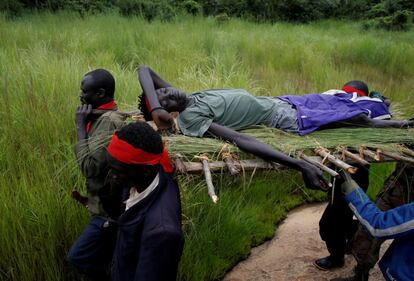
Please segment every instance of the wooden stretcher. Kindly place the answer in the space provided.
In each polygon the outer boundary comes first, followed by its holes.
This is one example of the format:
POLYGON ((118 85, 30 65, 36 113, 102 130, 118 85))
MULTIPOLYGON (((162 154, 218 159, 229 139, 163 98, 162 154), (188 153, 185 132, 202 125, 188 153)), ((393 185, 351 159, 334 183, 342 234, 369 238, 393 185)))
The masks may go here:
MULTIPOLYGON (((345 148, 340 151, 332 151, 325 148, 319 147, 314 150, 314 155, 306 155, 303 151, 297 152, 297 157, 304 160, 309 163, 318 167, 325 172, 334 177, 339 176, 335 169, 343 169, 352 174, 353 174, 359 169, 352 165, 356 163, 363 166, 368 166, 372 163, 389 162, 405 162, 414 165, 414 151, 399 144, 399 153, 378 149, 368 148, 361 146, 358 153, 352 152, 345 148)), ((214 203, 217 203, 218 197, 215 192, 211 176, 211 172, 218 172, 228 171, 231 175, 236 176, 242 171, 255 170, 279 170, 289 168, 279 164, 258 159, 253 159, 237 160, 229 154, 222 155, 222 160, 210 161, 206 155, 194 157, 200 162, 190 161, 192 162, 184 161, 182 155, 172 153, 171 157, 174 164, 176 173, 180 174, 195 173, 203 173, 208 187, 208 193, 214 203)))
MULTIPOLYGON (((400 143, 414 144, 414 129, 394 129, 352 128, 327 130, 316 132, 308 136, 302 137, 286 133, 280 130, 255 125, 254 129, 242 131, 256 138, 291 156, 305 161, 320 168, 321 170, 334 177, 339 176, 335 170, 342 169, 352 174, 358 170, 352 165, 368 166, 372 163, 391 162, 405 162, 414 165, 414 151, 400 143), (331 141, 327 141, 330 132, 339 132, 343 137, 331 141), (277 146, 262 136, 270 135, 279 141, 277 146), (296 140, 295 145, 286 145, 292 138, 296 140)), ((187 174, 202 173, 206 181, 209 195, 215 204, 219 200, 215 192, 211 174, 215 172, 228 172, 233 176, 239 175, 241 171, 272 170, 278 170, 287 169, 288 167, 272 162, 268 162, 244 153, 231 144, 212 139, 180 136, 162 136, 169 151, 172 162, 175 168, 175 173, 183 175, 187 174), (186 142, 190 146, 196 146, 195 152, 187 153, 185 146, 186 142), (179 138, 181 145, 176 146, 179 138)), ((149 122, 152 127, 156 128, 153 122, 149 122)))

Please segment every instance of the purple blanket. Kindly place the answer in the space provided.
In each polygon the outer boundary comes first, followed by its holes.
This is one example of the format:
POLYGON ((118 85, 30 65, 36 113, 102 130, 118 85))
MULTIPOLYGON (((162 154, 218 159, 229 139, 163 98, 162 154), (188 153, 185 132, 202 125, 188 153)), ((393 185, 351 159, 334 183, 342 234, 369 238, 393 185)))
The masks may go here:
POLYGON ((291 104, 296 108, 298 121, 299 133, 301 135, 305 135, 317 129, 322 126, 335 122, 347 120, 362 113, 369 116, 367 117, 381 119, 390 118, 390 113, 386 104, 379 99, 366 97, 359 97, 355 94, 350 94, 337 91, 334 95, 332 91, 328 94, 309 94, 301 96, 291 96, 293 95, 279 96, 278 98, 291 104))

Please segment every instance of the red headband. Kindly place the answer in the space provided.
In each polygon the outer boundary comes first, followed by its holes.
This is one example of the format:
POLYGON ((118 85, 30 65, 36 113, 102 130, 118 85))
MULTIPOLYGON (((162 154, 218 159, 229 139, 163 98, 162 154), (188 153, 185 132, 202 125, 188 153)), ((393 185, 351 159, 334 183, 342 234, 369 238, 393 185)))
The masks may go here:
POLYGON ((160 163, 163 167, 165 172, 170 173, 172 172, 172 167, 169 160, 168 156, 168 152, 165 148, 165 146, 163 143, 163 149, 162 153, 157 154, 149 153, 141 149, 135 148, 130 144, 118 138, 117 134, 114 134, 108 146, 107 150, 109 154, 117 160, 123 163, 128 164, 135 164, 154 165, 160 163))
POLYGON ((342 90, 348 93, 352 93, 355 92, 359 95, 357 96, 368 96, 366 95, 368 94, 363 91, 358 89, 351 86, 348 86, 346 85, 342 87, 342 90))

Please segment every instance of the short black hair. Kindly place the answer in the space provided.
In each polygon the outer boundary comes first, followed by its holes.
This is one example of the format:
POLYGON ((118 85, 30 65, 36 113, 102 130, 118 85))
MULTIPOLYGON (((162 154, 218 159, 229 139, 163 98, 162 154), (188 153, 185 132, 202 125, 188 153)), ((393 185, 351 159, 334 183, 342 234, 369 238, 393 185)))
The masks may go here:
POLYGON ((127 125, 122 128, 116 132, 118 138, 128 143, 134 147, 145 151, 150 153, 157 154, 161 153, 163 150, 163 146, 161 137, 151 126, 144 122, 135 122, 127 125))
POLYGON ((151 115, 146 103, 146 98, 144 93, 143 92, 139 98, 138 104, 138 108, 142 113, 144 115, 144 119, 147 121, 151 121, 153 120, 152 115, 151 115))
POLYGON ((369 93, 369 90, 367 84, 365 82, 358 80, 353 80, 344 84, 344 86, 349 86, 357 89, 363 91, 368 97, 369 93))
POLYGON ((99 88, 103 88, 105 91, 106 96, 113 98, 114 97, 115 87, 115 80, 112 74, 108 71, 104 69, 96 69, 94 70, 89 72, 84 75, 84 76, 91 75, 94 79, 99 88))

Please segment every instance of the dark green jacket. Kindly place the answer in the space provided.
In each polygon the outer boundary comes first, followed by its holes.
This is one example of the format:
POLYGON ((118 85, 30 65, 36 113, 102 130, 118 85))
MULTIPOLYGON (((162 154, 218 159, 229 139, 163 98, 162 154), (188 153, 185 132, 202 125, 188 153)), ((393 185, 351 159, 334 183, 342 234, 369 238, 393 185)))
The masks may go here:
POLYGON ((75 154, 82 173, 86 178, 87 182, 88 200, 88 209, 91 215, 97 215, 107 217, 107 213, 103 208, 100 196, 104 187, 108 188, 109 181, 107 177, 109 169, 106 154, 106 149, 110 139, 114 131, 122 127, 125 123, 125 116, 114 110, 109 110, 98 116, 95 115, 91 123, 87 139, 78 142, 75 146, 75 154))

